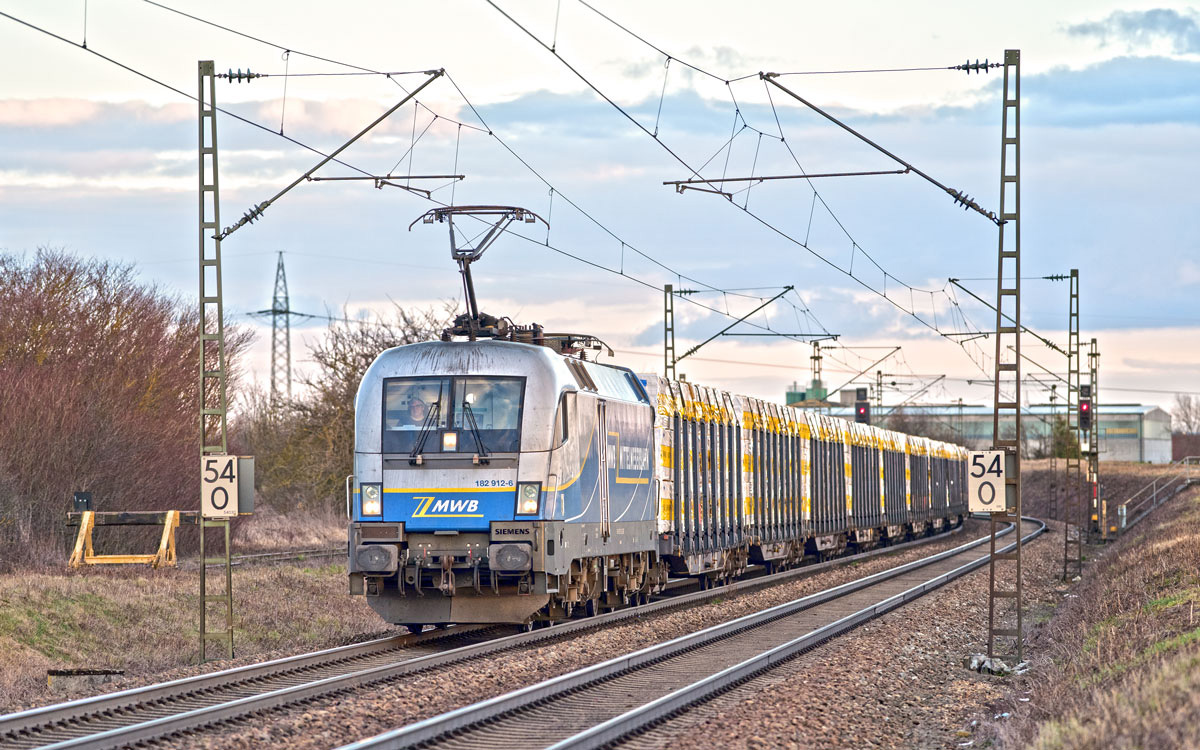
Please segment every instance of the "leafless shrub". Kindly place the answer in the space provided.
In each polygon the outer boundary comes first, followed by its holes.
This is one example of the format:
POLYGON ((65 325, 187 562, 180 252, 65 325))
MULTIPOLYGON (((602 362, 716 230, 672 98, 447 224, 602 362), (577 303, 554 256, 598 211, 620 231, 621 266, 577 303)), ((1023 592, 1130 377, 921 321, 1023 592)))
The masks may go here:
MULTIPOLYGON (((133 267, 77 257, 43 248, 31 259, 0 254, 0 442, 0 543, 4 544, 2 564, 60 556, 66 545, 64 519, 73 491, 92 491, 98 510, 144 510, 195 507, 200 478, 193 469, 198 445, 198 342, 195 312, 180 300, 138 280, 133 267)), ((227 327, 227 360, 235 377, 238 358, 251 334, 227 327)))
POLYGON ((956 426, 946 421, 920 411, 911 410, 901 406, 892 411, 880 426, 886 429, 945 442, 958 443, 962 440, 956 426))
POLYGON ((1191 395, 1179 393, 1175 398, 1175 405, 1171 412, 1173 429, 1174 433, 1191 434, 1200 433, 1200 399, 1195 399, 1191 395))
POLYGON ((256 484, 260 501, 284 513, 296 508, 340 510, 344 503, 344 478, 352 471, 355 399, 361 378, 372 361, 387 348, 436 338, 447 323, 448 313, 433 310, 411 311, 396 307, 391 319, 380 318, 362 323, 334 321, 309 354, 318 367, 314 375, 302 381, 308 393, 288 403, 271 404, 266 394, 258 390, 247 395, 234 430, 238 451, 256 455, 256 484))

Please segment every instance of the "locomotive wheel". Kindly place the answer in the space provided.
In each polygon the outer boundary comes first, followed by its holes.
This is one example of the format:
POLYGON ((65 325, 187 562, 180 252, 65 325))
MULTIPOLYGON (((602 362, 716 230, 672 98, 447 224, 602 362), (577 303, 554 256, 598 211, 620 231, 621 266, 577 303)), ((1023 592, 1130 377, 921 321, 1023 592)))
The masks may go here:
POLYGON ((599 612, 598 603, 596 599, 588 599, 584 605, 584 613, 586 617, 595 617, 599 612))
POLYGON ((424 624, 415 624, 411 623, 405 625, 410 634, 420 634, 424 628, 424 624))

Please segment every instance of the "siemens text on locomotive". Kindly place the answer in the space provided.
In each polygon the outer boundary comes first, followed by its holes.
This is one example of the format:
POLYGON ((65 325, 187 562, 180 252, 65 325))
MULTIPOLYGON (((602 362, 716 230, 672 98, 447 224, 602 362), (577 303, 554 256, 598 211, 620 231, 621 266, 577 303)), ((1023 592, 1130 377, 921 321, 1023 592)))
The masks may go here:
POLYGON ((421 342, 384 351, 369 368, 357 393, 354 474, 348 482, 350 587, 391 624, 527 623, 643 601, 674 577, 693 576, 705 586, 737 577, 751 565, 790 566, 803 560, 888 544, 958 525, 966 513, 965 452, 962 448, 751 398, 570 356, 549 346, 506 340, 421 342))

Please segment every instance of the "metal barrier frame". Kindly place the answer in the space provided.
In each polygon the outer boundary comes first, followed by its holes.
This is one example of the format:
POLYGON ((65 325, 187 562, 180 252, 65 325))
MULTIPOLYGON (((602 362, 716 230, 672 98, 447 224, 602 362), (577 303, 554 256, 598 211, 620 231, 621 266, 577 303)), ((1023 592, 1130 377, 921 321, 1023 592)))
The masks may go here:
POLYGON ((1180 473, 1163 481, 1162 477, 1156 478, 1128 499, 1117 506, 1117 535, 1123 533, 1168 499, 1189 486, 1200 483, 1200 456, 1188 456, 1172 464, 1182 467, 1180 473), (1165 494, 1170 487, 1175 487, 1169 495, 1165 494), (1135 503, 1138 498, 1148 492, 1147 496, 1135 503), (1132 504, 1132 520, 1128 520, 1131 514, 1129 509, 1132 504))
POLYGON ((151 512, 106 512, 86 511, 68 514, 68 526, 78 523, 79 529, 73 550, 67 565, 72 568, 79 568, 85 565, 110 564, 148 564, 153 568, 176 565, 176 531, 183 520, 196 523, 195 512, 189 514, 176 510, 151 512), (94 552, 92 535, 95 526, 156 525, 162 523, 163 529, 157 551, 151 554, 99 555, 94 552))

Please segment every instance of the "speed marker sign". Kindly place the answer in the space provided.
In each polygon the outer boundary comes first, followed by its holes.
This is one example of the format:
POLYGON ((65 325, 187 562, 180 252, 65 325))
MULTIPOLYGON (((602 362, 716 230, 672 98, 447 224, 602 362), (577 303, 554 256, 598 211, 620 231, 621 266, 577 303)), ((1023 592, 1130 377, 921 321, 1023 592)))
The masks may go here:
POLYGON ((1006 511, 1005 464, 1005 451, 980 451, 970 453, 970 460, 968 470, 969 511, 994 513, 1006 511))
POLYGON ((201 456, 201 512, 203 518, 226 518, 238 516, 238 484, 237 479, 238 457, 234 455, 201 456))

